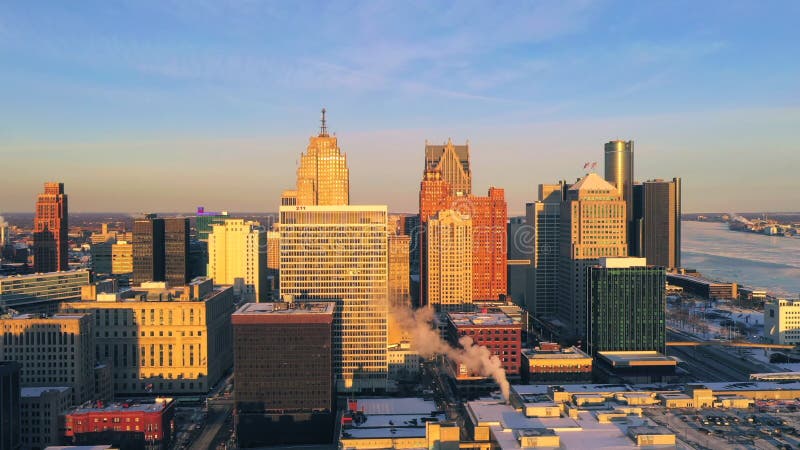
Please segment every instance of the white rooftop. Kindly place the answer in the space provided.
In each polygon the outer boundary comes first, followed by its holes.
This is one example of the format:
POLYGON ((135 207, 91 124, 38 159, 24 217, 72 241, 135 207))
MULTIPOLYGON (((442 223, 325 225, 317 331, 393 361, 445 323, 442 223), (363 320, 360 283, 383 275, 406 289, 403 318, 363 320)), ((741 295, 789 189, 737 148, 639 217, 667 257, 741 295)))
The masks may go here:
POLYGON ((21 397, 40 397, 43 393, 54 390, 61 392, 65 392, 71 389, 70 387, 56 386, 49 386, 45 387, 25 387, 21 388, 21 397))

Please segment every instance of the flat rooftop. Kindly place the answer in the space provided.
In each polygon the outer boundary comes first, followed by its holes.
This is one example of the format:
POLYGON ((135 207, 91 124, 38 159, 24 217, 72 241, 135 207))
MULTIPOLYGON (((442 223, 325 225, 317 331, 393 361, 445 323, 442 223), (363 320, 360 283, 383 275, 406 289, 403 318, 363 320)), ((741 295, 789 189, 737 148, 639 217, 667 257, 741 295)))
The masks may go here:
POLYGON ((122 403, 118 402, 105 404, 101 407, 97 406, 81 407, 75 408, 66 414, 84 414, 102 412, 108 413, 111 412, 158 412, 162 411, 172 402, 172 398, 156 398, 153 403, 122 403))
POLYGON ((17 314, 10 317, 11 320, 21 320, 44 319, 54 320, 65 319, 79 319, 86 316, 86 313, 59 313, 51 315, 33 314, 28 313, 24 314, 17 314))
POLYGON ((51 391, 65 392, 71 389, 70 387, 58 386, 48 386, 46 387, 25 387, 21 388, 21 397, 31 397, 33 398, 40 397, 43 393, 51 391))
POLYGON ((513 319, 503 312, 483 313, 463 313, 453 312, 448 314, 449 320, 456 326, 506 326, 519 325, 519 323, 514 321, 513 319))
POLYGON ((556 351, 529 349, 522 349, 521 354, 530 360, 547 359, 582 359, 591 358, 588 354, 575 347, 571 347, 567 348, 561 348, 556 351))
POLYGON ((291 303, 278 302, 256 303, 247 303, 241 306, 234 314, 239 315, 279 315, 302 314, 332 314, 335 306, 335 302, 298 301, 291 303))
POLYGON ((652 351, 627 351, 623 352, 598 352, 598 357, 607 361, 614 367, 628 367, 651 366, 677 366, 677 361, 672 358, 658 352, 652 351))

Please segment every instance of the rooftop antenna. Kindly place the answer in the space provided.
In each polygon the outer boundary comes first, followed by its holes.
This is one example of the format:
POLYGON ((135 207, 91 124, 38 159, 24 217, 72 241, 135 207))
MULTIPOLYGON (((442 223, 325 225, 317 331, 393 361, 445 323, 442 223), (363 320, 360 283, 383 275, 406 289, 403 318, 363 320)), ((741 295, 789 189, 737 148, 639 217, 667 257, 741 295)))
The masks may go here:
POLYGON ((322 107, 321 114, 322 114, 321 119, 320 136, 327 137, 328 135, 325 116, 326 114, 326 109, 322 107))

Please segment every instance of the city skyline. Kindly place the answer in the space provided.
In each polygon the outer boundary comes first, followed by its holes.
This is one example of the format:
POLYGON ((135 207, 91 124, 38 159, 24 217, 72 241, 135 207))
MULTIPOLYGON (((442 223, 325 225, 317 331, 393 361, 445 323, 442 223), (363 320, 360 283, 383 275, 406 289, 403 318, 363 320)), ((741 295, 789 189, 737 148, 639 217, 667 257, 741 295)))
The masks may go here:
POLYGON ((417 156, 426 143, 469 142, 473 167, 480 167, 471 183, 478 193, 494 185, 505 189, 511 215, 523 215, 524 203, 535 200, 537 184, 580 178, 585 161, 602 161, 602 144, 616 138, 636 141, 637 180, 683 178, 684 212, 790 211, 800 200, 790 163, 797 158, 790 147, 798 118, 798 61, 787 57, 797 36, 791 19, 797 4, 719 3, 664 5, 587 2, 527 3, 498 8, 483 2, 455 8, 442 4, 400 5, 369 3, 283 5, 198 3, 190 5, 84 3, 68 9, 60 5, 0 6, 0 55, 16 64, 0 76, 0 93, 6 105, 0 115, 5 124, 0 150, 8 170, 0 182, 0 212, 28 212, 41 183, 55 179, 68 185, 73 212, 191 211, 197 205, 233 211, 277 211, 279 194, 294 178, 285 168, 296 162, 307 138, 316 134, 319 108, 329 108, 329 126, 350 161, 352 204, 388 204, 391 211, 412 212, 416 209, 416 184, 424 170, 417 156), (228 174, 236 179, 222 190, 202 181, 228 174))

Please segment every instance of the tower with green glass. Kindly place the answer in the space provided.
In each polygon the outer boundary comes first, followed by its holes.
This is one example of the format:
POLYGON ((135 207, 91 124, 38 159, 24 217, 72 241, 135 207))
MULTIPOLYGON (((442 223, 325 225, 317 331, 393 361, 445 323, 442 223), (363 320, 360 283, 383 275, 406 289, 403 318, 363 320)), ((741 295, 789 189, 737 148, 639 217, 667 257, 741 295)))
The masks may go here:
POLYGON ((588 268, 587 305, 587 335, 589 353, 593 355, 605 351, 650 351, 665 352, 666 277, 665 268, 658 266, 647 266, 645 258, 600 258, 600 264, 588 268))

